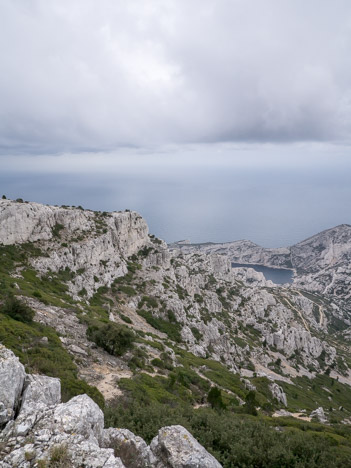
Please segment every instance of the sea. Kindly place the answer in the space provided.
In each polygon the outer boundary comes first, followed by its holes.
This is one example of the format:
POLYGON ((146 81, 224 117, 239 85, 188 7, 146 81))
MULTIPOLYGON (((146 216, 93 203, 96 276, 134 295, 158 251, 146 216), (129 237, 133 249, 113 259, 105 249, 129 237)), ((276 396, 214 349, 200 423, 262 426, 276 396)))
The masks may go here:
POLYGON ((18 198, 50 204, 78 205, 95 210, 108 211, 129 209, 138 211, 147 221, 151 233, 169 242, 187 239, 193 243, 206 242, 228 242, 241 239, 248 239, 264 247, 290 246, 325 229, 344 223, 351 224, 351 156, 334 154, 330 151, 319 155, 317 151, 305 155, 295 148, 286 153, 257 151, 253 156, 249 151, 232 155, 225 152, 220 154, 208 152, 202 157, 201 151, 185 154, 176 153, 156 155, 98 156, 90 155, 61 158, 55 156, 34 158, 26 167, 25 158, 9 166, 3 161, 0 173, 0 190, 10 198, 18 198))

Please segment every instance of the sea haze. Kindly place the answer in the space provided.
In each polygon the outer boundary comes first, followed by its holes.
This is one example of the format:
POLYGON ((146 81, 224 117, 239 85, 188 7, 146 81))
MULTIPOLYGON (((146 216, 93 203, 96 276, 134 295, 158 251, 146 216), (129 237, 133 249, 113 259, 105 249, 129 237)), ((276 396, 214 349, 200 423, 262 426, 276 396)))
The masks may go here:
POLYGON ((169 242, 188 238, 192 242, 223 242, 241 239, 249 239, 265 247, 275 247, 291 245, 325 229, 344 223, 351 224, 351 174, 349 156, 336 148, 327 153, 303 147, 283 146, 254 151, 246 148, 217 147, 213 145, 210 149, 173 150, 165 154, 134 154, 130 151, 112 155, 86 155, 38 156, 29 158, 12 157, 12 166, 7 159, 0 174, 0 190, 10 198, 18 198, 50 204, 81 205, 86 208, 104 211, 131 209, 140 212, 147 221, 151 232, 169 242))

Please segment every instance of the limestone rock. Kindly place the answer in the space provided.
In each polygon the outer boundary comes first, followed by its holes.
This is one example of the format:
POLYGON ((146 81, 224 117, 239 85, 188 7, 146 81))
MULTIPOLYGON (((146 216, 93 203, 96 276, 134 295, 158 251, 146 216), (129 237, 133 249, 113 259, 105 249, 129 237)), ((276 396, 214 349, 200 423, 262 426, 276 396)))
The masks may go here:
POLYGON ((158 434, 152 441, 150 445, 151 450, 156 458, 155 468, 162 468, 166 467, 179 468, 220 468, 221 466, 217 460, 202 447, 184 427, 178 425, 165 427, 159 430, 158 434))
POLYGON ((61 384, 59 379, 40 375, 27 375, 25 381, 24 390, 22 398, 21 412, 33 410, 33 406, 51 406, 59 404, 61 400, 61 384))
POLYGON ((324 411, 323 407, 320 407, 315 410, 311 412, 310 416, 311 418, 315 418, 320 422, 324 424, 328 421, 324 412, 324 411))
POLYGON ((40 241, 43 248, 49 243, 56 248, 48 249, 42 257, 32 258, 32 266, 41 273, 54 272, 66 269, 77 273, 74 282, 69 282, 69 288, 74 297, 78 299, 78 292, 84 288, 87 293, 87 297, 91 297, 99 286, 111 284, 116 278, 126 274, 127 270, 125 258, 137 253, 142 247, 151 244, 148 234, 148 227, 145 221, 138 213, 129 211, 100 214, 92 211, 66 207, 47 206, 36 203, 20 203, 9 200, 0 200, 0 242, 6 245, 40 241))
POLYGON ((103 413, 96 403, 84 393, 73 398, 66 403, 63 403, 57 406, 54 411, 53 418, 55 425, 61 427, 64 432, 71 434, 79 434, 83 436, 87 439, 93 440, 96 439, 99 443, 102 439, 102 434, 104 423, 103 413))
POLYGON ((135 435, 130 431, 126 429, 108 428, 103 431, 103 436, 101 445, 102 447, 113 448, 116 456, 120 458, 127 468, 145 468, 152 467, 156 461, 154 456, 144 440, 140 437, 135 435))
POLYGON ((37 465, 40 459, 49 467, 54 458, 60 461, 60 466, 95 468, 150 468, 154 467, 195 468, 217 468, 221 466, 182 426, 172 426, 161 429, 149 448, 144 440, 125 429, 103 429, 104 421, 102 410, 86 395, 78 395, 66 403, 59 404, 60 394, 60 380, 39 375, 25 375, 24 370, 12 352, 0 346, 0 367, 1 371, 0 390, 4 404, 12 410, 7 413, 7 418, 12 418, 0 433, 0 444, 1 468, 29 468, 37 465), (22 404, 15 420, 13 411, 19 400, 25 381, 22 404), (7 382, 12 382, 14 391, 11 393, 7 382), (4 389, 11 397, 5 401, 4 389))
POLYGON ((273 397, 280 403, 284 405, 286 408, 287 404, 287 398, 285 393, 281 386, 280 387, 277 383, 273 383, 269 385, 269 388, 271 392, 273 397))
POLYGON ((0 426, 12 419, 18 406, 24 384, 25 374, 24 366, 20 363, 18 358, 9 350, 0 344, 0 426))

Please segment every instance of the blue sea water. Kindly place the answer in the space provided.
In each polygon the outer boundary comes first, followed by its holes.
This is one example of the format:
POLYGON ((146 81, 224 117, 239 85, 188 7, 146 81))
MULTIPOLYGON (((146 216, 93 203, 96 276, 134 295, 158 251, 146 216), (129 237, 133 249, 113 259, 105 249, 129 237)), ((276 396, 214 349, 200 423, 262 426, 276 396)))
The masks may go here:
POLYGON ((260 265, 248 264, 232 263, 232 267, 235 268, 246 267, 253 268, 255 271, 262 272, 266 280, 271 280, 275 284, 285 284, 293 282, 293 277, 294 271, 290 269, 285 269, 268 267, 260 265))
POLYGON ((72 156, 61 162, 53 156, 39 160, 32 159, 31 166, 20 163, 7 167, 5 161, 1 161, 0 182, 0 191, 11 198, 18 198, 50 204, 81 205, 86 208, 104 211, 131 209, 139 212, 147 221, 151 232, 168 242, 187 239, 194 243, 203 242, 226 242, 241 239, 248 239, 265 247, 289 246, 323 230, 344 223, 351 224, 351 165, 349 155, 336 157, 332 154, 322 157, 311 155, 295 157, 295 153, 290 149, 290 153, 274 155, 274 161, 264 153, 252 155, 241 152, 238 156, 226 155, 222 159, 211 153, 207 157, 175 154, 155 156, 145 155, 135 157, 100 159, 96 156, 82 157, 79 162, 72 156))

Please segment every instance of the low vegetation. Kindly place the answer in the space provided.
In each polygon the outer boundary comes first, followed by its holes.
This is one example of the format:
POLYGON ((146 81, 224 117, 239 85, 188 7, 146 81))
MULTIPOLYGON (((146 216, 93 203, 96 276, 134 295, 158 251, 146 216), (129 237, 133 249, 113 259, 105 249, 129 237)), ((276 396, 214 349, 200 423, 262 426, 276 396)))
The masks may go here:
POLYGON ((5 346, 14 352, 25 366, 28 373, 37 373, 60 378, 61 380, 62 401, 67 401, 75 395, 86 393, 98 403, 100 407, 104 407, 104 399, 102 395, 96 388, 89 385, 84 381, 78 378, 78 370, 71 356, 63 347, 56 331, 53 329, 36 322, 26 323, 22 321, 18 321, 4 313, 2 307, 0 307, 0 342, 5 346))
POLYGON ((349 465, 351 454, 351 431, 349 427, 331 427, 290 420, 283 424, 267 417, 234 413, 230 410, 207 408, 194 409, 190 404, 165 404, 154 400, 148 402, 136 398, 134 393, 133 396, 116 400, 105 409, 105 419, 108 426, 127 428, 142 437, 149 443, 156 434, 158 429, 166 425, 179 424, 187 428, 202 445, 217 458, 225 468, 235 467, 290 468, 302 467, 321 468, 343 468, 349 465))
POLYGON ((103 325, 96 321, 87 328, 87 336, 90 340, 95 342, 99 346, 106 350, 110 355, 121 356, 128 350, 132 348, 135 336, 131 330, 125 326, 111 322, 103 325))
POLYGON ((1 309, 2 313, 9 316, 14 319, 21 322, 28 323, 32 322, 35 314, 33 310, 24 303, 19 300, 13 295, 9 294, 3 305, 1 309))

